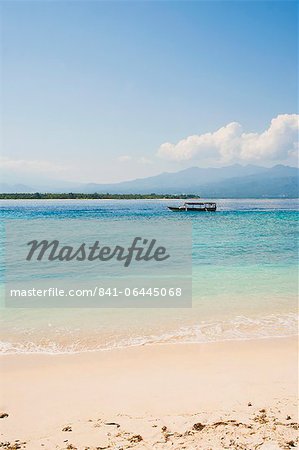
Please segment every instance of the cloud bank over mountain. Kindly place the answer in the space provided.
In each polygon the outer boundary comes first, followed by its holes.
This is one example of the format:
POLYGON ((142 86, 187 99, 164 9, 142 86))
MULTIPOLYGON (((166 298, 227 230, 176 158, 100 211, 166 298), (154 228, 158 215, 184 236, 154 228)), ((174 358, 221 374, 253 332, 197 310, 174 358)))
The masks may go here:
POLYGON ((41 159, 27 159, 25 153, 23 158, 0 156, 0 173, 1 181, 7 185, 47 186, 50 188, 59 182, 60 186, 74 186, 78 184, 93 181, 97 183, 109 183, 120 180, 157 176, 160 172, 172 172, 195 165, 204 168, 214 167, 218 168, 235 164, 258 164, 268 168, 280 164, 298 167, 298 148, 299 114, 281 114, 271 120, 268 128, 260 132, 246 132, 240 123, 232 122, 212 132, 189 136, 176 143, 163 143, 156 153, 153 148, 150 153, 145 153, 141 147, 139 154, 123 153, 113 160, 113 165, 106 164, 105 158, 99 163, 95 160, 89 158, 89 149, 87 145, 83 158, 78 159, 74 158, 59 161, 56 157, 49 160, 43 159, 44 152, 42 147, 40 153, 41 159), (106 166, 106 176, 99 175, 99 169, 106 166), (61 180, 65 180, 61 185, 61 180))
POLYGON ((292 158, 296 159, 298 154, 298 147, 299 115, 295 114, 281 114, 271 120, 270 127, 261 133, 245 132, 241 124, 237 122, 232 122, 215 131, 197 135, 192 135, 174 144, 168 142, 161 145, 158 151, 158 156, 164 159, 180 162, 189 161, 205 162, 223 164, 241 162, 259 162, 268 163, 274 161, 284 162, 292 158))

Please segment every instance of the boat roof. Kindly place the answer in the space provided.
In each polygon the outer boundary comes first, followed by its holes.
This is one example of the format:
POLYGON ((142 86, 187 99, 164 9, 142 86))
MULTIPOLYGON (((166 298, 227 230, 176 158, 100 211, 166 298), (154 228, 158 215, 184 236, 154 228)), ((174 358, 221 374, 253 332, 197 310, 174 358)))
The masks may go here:
POLYGON ((208 204, 213 205, 217 203, 213 202, 186 202, 183 204, 190 205, 204 205, 208 204))

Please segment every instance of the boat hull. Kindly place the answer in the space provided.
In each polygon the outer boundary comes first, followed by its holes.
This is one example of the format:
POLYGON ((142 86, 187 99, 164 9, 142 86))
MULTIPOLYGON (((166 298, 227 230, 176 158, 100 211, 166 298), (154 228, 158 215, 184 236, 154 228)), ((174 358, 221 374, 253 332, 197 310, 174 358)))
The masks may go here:
POLYGON ((216 212, 216 207, 214 208, 186 208, 172 207, 168 206, 168 209, 174 212, 216 212))

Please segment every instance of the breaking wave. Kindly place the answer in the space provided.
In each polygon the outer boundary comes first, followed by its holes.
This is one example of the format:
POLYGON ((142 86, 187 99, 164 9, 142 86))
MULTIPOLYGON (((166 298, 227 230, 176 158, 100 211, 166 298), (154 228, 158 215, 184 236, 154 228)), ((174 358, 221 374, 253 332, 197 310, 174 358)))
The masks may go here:
POLYGON ((148 331, 144 330, 140 333, 133 333, 129 330, 125 333, 115 336, 107 336, 103 333, 94 331, 90 333, 86 332, 81 335, 75 334, 57 333, 53 336, 49 337, 40 334, 30 333, 30 339, 26 333, 18 335, 14 334, 12 338, 0 340, 0 354, 67 354, 108 350, 155 344, 188 344, 218 342, 224 341, 262 339, 295 336, 298 332, 298 316, 294 312, 277 315, 273 314, 257 318, 238 316, 231 320, 203 321, 197 324, 187 325, 165 331, 157 329, 148 331))

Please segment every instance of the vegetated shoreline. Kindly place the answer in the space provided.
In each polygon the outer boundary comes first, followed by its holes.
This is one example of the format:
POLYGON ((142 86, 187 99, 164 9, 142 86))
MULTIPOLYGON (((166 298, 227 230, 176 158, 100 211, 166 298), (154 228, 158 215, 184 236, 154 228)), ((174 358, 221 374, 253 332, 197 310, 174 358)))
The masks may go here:
MULTIPOLYGON (((202 197, 197 194, 158 194, 154 193, 148 194, 141 194, 137 193, 131 194, 121 194, 99 193, 95 193, 91 194, 87 193, 41 193, 38 192, 34 193, 0 193, 0 200, 181 200, 207 198, 207 196, 202 197)), ((221 197, 210 194, 209 199, 220 199, 227 200, 231 199, 246 200, 285 200, 298 199, 298 197, 288 196, 261 196, 260 197, 252 196, 241 197, 237 195, 233 197, 229 197, 225 196, 221 197)))
POLYGON ((38 192, 34 193, 0 193, 0 200, 15 200, 13 199, 21 200, 32 199, 36 200, 51 199, 57 200, 62 199, 71 199, 69 200, 84 199, 90 200, 94 199, 113 200, 119 200, 126 199, 124 200, 145 199, 189 199, 193 198, 196 199, 201 198, 195 194, 179 194, 175 195, 167 194, 157 194, 153 193, 149 194, 120 194, 98 193, 89 194, 83 193, 41 193, 38 192))

